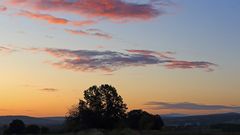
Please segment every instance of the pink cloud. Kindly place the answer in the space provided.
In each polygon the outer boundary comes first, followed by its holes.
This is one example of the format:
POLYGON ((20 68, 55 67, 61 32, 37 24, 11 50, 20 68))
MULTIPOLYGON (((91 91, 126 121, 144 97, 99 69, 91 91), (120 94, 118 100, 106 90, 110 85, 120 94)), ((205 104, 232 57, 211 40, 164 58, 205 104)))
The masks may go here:
POLYGON ((0 12, 3 12, 7 10, 7 7, 6 7, 2 5, 0 5, 0 12))
POLYGON ((69 21, 67 19, 54 17, 54 16, 46 14, 42 14, 34 13, 27 11, 22 11, 17 15, 23 16, 34 19, 44 20, 50 23, 55 24, 67 24, 69 21))
MULTIPOLYGON (((124 1, 125 0, 71 0, 73 1, 67 0, 11 0, 12 5, 22 5, 29 6, 36 10, 58 11, 61 11, 73 13, 80 15, 82 15, 88 17, 96 17, 105 18, 113 20, 132 19, 140 20, 144 20, 153 18, 166 13, 159 7, 155 7, 152 1, 151 1, 147 3, 143 4, 132 2, 132 3, 124 1)), ((158 6, 160 5, 167 6, 163 2, 158 4, 158 6)))
MULTIPOLYGON (((152 53, 147 55, 139 53, 131 53, 112 51, 85 50, 72 50, 64 49, 42 48, 44 49, 32 48, 33 51, 45 52, 57 59, 57 61, 48 61, 47 63, 61 69, 65 69, 75 71, 83 71, 81 72, 90 71, 94 71, 98 70, 108 72, 112 72, 120 69, 126 67, 143 67, 151 65, 162 65, 165 67, 172 69, 203 69, 207 71, 213 71, 216 64, 205 61, 180 61, 166 58, 155 54, 159 53, 152 51, 152 53)), ((151 50, 141 50, 147 52, 151 50)))
POLYGON ((86 26, 95 24, 98 22, 91 20, 87 20, 83 21, 71 21, 71 24, 75 26, 86 26))
POLYGON ((165 66, 170 69, 174 69, 178 68, 185 69, 202 68, 207 70, 205 71, 211 71, 215 70, 211 67, 213 66, 217 66, 216 64, 208 62, 202 61, 186 61, 174 60, 172 61, 168 61, 170 62, 165 65, 165 66))

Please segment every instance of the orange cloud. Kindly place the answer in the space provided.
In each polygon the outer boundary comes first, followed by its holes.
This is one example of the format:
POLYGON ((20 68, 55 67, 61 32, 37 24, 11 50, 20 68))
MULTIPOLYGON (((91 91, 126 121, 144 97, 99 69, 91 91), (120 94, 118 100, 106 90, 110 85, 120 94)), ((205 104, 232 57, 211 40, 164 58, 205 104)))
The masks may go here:
POLYGON ((19 15, 35 19, 44 20, 50 22, 48 23, 57 24, 67 24, 69 21, 67 19, 54 17, 54 16, 46 14, 40 14, 34 13, 27 11, 22 11, 17 15, 19 15))
POLYGON ((81 26, 92 25, 96 23, 96 21, 90 20, 86 20, 84 21, 71 21, 71 24, 75 26, 81 26))
POLYGON ((63 18, 59 18, 48 14, 35 13, 28 11, 23 10, 17 15, 23 16, 34 19, 46 21, 49 23, 54 24, 66 25, 69 24, 75 26, 80 26, 91 25, 97 22, 91 20, 79 21, 71 21, 67 19, 63 18))

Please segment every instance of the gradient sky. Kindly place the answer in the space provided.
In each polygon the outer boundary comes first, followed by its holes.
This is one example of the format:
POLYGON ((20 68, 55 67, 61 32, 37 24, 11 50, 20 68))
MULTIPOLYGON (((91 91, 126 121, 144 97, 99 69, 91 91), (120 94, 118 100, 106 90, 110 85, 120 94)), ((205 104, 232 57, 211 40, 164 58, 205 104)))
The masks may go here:
POLYGON ((240 56, 240 0, 200 0, 196 1, 188 0, 95 0, 42 0, 0 0, 0 7, 0 115, 60 116, 65 115, 70 107, 78 102, 78 99, 83 97, 83 91, 93 85, 110 84, 116 88, 130 109, 140 108, 155 113, 163 114, 168 113, 177 113, 200 114, 226 112, 240 112, 240 64, 239 60, 240 56))

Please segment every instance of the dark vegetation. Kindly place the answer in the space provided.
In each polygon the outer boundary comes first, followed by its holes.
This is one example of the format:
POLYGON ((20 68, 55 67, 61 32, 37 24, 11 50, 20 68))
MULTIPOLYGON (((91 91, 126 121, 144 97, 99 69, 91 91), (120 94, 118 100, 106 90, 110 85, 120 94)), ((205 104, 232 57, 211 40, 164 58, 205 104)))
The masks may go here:
POLYGON ((211 125, 211 128, 214 129, 219 129, 223 131, 224 132, 240 132, 240 124, 225 123, 226 124, 219 124, 211 125))
MULTIPOLYGON (((93 86, 88 89, 84 91, 84 99, 79 101, 79 103, 71 109, 69 111, 64 124, 62 125, 53 125, 53 121, 47 121, 51 124, 47 126, 40 125, 44 122, 37 118, 33 118, 36 120, 40 120, 39 124, 25 124, 22 120, 16 119, 11 121, 9 125, 5 126, 1 129, 2 133, 7 135, 20 134, 64 134, 69 135, 73 134, 82 135, 229 135, 227 134, 238 135, 240 132, 240 124, 233 122, 240 119, 239 114, 232 113, 226 114, 199 116, 191 116, 174 118, 164 118, 164 123, 160 115, 154 115, 142 110, 131 110, 127 113, 127 106, 124 102, 122 98, 117 92, 115 88, 109 85, 102 85, 100 86, 93 86), (229 122, 225 121, 229 120, 229 122)), ((61 118, 55 117, 57 118, 51 118, 51 120, 56 120, 61 121, 61 118)), ((42 118, 45 120, 47 118, 42 118)))
POLYGON ((4 134, 9 134, 7 135, 16 134, 33 134, 48 133, 49 131, 49 129, 48 128, 43 126, 41 127, 37 125, 28 125, 26 126, 22 120, 15 119, 17 120, 13 120, 9 125, 10 126, 5 127, 4 134))
POLYGON ((151 129, 160 130, 163 126, 163 121, 159 115, 153 115, 141 110, 133 110, 126 114, 127 109, 127 105, 123 101, 122 96, 118 95, 117 90, 113 87, 109 85, 102 85, 98 87, 97 86, 93 86, 88 89, 84 91, 84 100, 79 100, 79 104, 71 109, 68 116, 66 118, 66 123, 67 131, 79 131, 79 130, 95 128, 100 129, 107 129, 126 128, 130 128, 138 130, 142 130, 146 129, 153 130, 151 129))

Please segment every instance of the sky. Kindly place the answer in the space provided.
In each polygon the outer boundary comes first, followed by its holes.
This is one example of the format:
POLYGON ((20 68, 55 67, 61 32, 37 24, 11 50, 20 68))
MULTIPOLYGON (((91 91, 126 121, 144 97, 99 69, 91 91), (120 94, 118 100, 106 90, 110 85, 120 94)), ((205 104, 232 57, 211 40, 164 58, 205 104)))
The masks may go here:
POLYGON ((202 114, 232 112, 240 112, 240 64, 239 60, 240 56, 240 26, 240 0, 200 0, 196 1, 188 0, 67 0, 0 0, 0 115, 26 115, 39 117, 48 116, 62 116, 66 115, 71 106, 77 103, 79 99, 83 98, 83 91, 93 85, 110 84, 116 88, 127 104, 129 109, 143 109, 155 114, 183 113, 188 114, 202 114))

